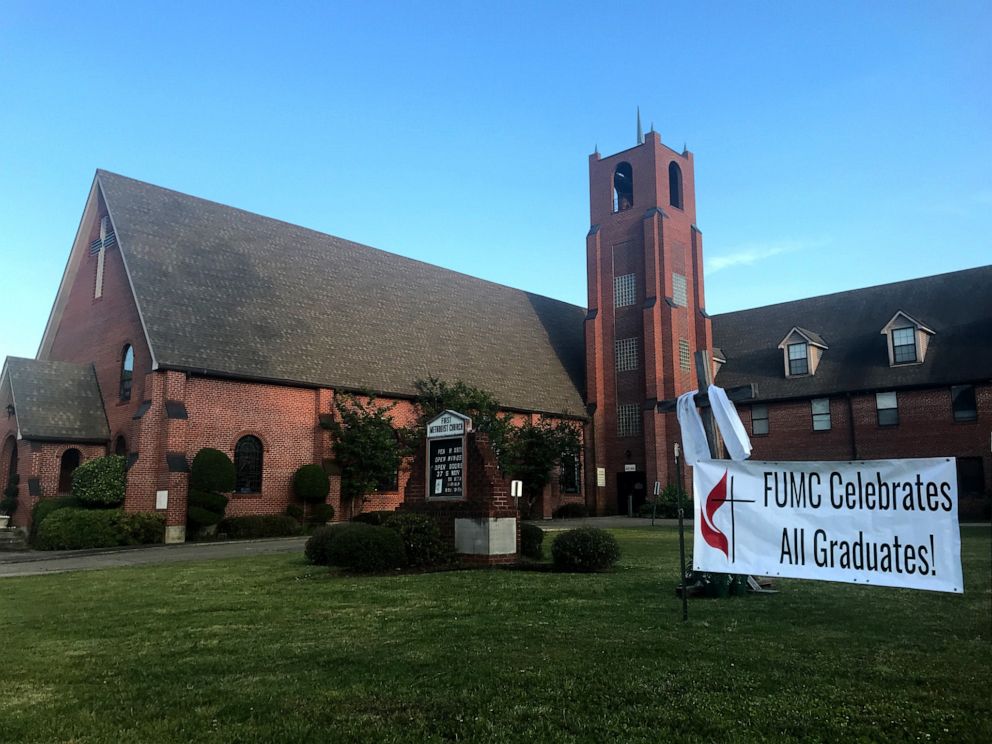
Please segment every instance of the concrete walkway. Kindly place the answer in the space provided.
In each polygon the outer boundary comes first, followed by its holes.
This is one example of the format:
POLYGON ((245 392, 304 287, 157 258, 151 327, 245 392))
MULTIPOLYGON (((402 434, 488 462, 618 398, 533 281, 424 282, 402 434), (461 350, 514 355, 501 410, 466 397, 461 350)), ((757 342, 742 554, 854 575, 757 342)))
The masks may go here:
POLYGON ((301 557, 307 537, 283 538, 205 543, 192 543, 81 551, 31 551, 0 553, 0 577, 29 576, 63 572, 117 567, 245 557, 278 553, 298 553, 301 557))
MULTIPOLYGON (((605 517, 592 517, 572 519, 531 520, 531 522, 546 531, 556 531, 572 529, 584 526, 589 526, 607 529, 640 528, 648 528, 652 527, 650 518, 642 518, 622 516, 607 516, 605 517)), ((662 526, 677 527, 678 519, 669 519, 655 518, 655 527, 662 526)), ((693 521, 689 518, 685 518, 684 523, 687 530, 691 530, 693 521)))

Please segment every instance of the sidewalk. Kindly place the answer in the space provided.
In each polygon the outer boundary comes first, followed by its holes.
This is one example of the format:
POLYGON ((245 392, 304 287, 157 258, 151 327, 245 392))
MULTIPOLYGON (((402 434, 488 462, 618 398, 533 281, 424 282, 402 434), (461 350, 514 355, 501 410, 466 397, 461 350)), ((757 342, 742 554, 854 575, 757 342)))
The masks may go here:
POLYGON ((117 567, 244 557, 278 553, 302 553, 307 536, 295 537, 203 543, 191 543, 77 551, 25 551, 0 553, 0 577, 26 576, 117 567))
MULTIPOLYGON (((589 526, 607 529, 642 528, 648 528, 652 526, 650 517, 644 518, 621 516, 607 516, 570 519, 536 520, 526 520, 546 531, 557 531, 589 526)), ((653 526, 677 527, 679 521, 674 518, 668 519, 656 518, 653 526)), ((687 530, 692 530, 692 520, 688 517, 684 519, 684 524, 687 530)))

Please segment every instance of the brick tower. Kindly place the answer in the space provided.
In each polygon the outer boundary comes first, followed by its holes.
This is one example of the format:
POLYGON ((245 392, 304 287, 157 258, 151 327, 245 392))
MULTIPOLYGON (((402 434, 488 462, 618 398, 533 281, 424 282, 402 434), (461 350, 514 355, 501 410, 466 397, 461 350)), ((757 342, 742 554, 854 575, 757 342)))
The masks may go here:
POLYGON ((592 413, 592 445, 594 456, 589 472, 597 514, 627 513, 629 506, 635 511, 649 497, 656 479, 664 486, 675 480, 672 444, 679 437, 675 414, 657 414, 656 402, 696 388, 693 352, 712 348, 711 324, 704 310, 702 236, 695 224, 693 156, 687 150, 679 153, 662 144, 659 134, 651 130, 635 147, 605 158, 594 152, 589 158, 591 227, 587 237, 588 312, 585 325, 587 358, 587 402, 592 413))

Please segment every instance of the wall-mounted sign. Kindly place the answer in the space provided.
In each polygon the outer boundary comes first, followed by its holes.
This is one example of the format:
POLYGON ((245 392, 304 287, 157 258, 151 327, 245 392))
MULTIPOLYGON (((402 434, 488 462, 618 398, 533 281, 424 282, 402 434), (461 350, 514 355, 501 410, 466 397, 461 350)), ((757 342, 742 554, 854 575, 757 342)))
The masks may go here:
POLYGON ((511 497, 518 498, 522 496, 522 481, 518 480, 512 480, 511 483, 511 497))
POLYGON ((637 469, 635 464, 625 464, 624 467, 624 471, 627 472, 636 472, 636 468, 637 469))
POLYGON ((606 468, 596 468, 597 487, 606 487, 606 468))
POLYGON ((431 500, 461 500, 465 498, 465 463, 466 435, 471 429, 471 418, 454 411, 446 410, 427 423, 427 470, 426 499, 431 500))

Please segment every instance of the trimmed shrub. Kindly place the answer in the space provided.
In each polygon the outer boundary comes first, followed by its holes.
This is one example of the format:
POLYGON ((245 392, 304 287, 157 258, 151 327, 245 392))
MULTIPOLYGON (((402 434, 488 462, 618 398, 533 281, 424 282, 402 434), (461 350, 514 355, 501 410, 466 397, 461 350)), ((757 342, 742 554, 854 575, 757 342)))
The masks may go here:
POLYGON ((583 518, 588 517, 588 511, 585 505, 581 503, 565 503, 556 508, 553 513, 553 518, 558 519, 562 519, 583 518))
POLYGON ((39 526, 35 547, 41 550, 67 550, 106 547, 118 545, 119 532, 117 526, 119 510, 94 510, 75 508, 64 508, 48 515, 39 526))
POLYGON ((47 499, 37 502, 32 509, 29 540, 33 545, 37 536, 39 526, 49 514, 60 509, 69 508, 80 508, 79 501, 70 496, 66 496, 53 499, 47 499))
POLYGON ((165 532, 165 516, 161 514, 144 512, 136 512, 132 513, 124 512, 119 517, 118 526, 120 532, 119 539, 123 545, 139 545, 159 543, 164 542, 165 532))
POLYGON ((613 566, 620 557, 620 551, 616 539, 609 533, 601 529, 588 527, 565 531, 556 537, 551 547, 554 564, 557 570, 573 572, 593 572, 606 570, 613 566))
POLYGON ((352 517, 350 521, 375 526, 382 526, 386 520, 394 515, 395 511, 382 510, 384 511, 373 511, 361 513, 352 517))
POLYGON ((354 523, 338 529, 327 549, 329 564, 358 572, 377 572, 401 567, 407 562, 402 539, 397 532, 388 528, 359 523, 354 523))
POLYGON ((296 504, 289 504, 286 510, 286 514, 302 524, 304 520, 304 509, 302 505, 296 504))
POLYGON ((543 547, 544 531, 538 526, 525 522, 520 524, 520 551, 523 556, 534 559, 539 560, 543 557, 543 547))
POLYGON ((408 565, 418 567, 433 566, 451 562, 453 557, 451 549, 442 540, 439 528, 435 520, 421 514, 395 514, 386 520, 383 526, 396 532, 402 540, 408 565))
POLYGON ((194 531, 199 531, 207 527, 218 524, 223 518, 222 514, 198 507, 188 507, 187 514, 187 526, 194 531))
POLYGON ((329 547, 334 537, 343 530, 348 529, 351 525, 341 524, 317 528, 310 537, 305 545, 304 554, 307 561, 312 564, 319 565, 330 565, 329 547))
POLYGON ((191 467, 189 481, 190 488, 202 491, 222 493, 230 492, 235 488, 236 476, 234 465, 226 453, 212 448, 203 448, 194 457, 191 467))
POLYGON ((307 509, 306 523, 316 525, 324 525, 333 519, 335 511, 332 505, 324 503, 311 504, 307 509))
POLYGON ((88 509, 73 507, 65 507, 48 514, 39 525, 35 545, 39 550, 68 550, 136 545, 160 542, 164 539, 165 525, 164 516, 152 513, 126 513, 119 509, 88 509))
POLYGON ((188 506, 203 509, 218 514, 218 520, 224 513, 229 500, 226 495, 219 493, 190 489, 188 497, 188 506))
POLYGON ((73 472, 71 495, 76 498, 83 507, 94 508, 113 508, 121 505, 125 499, 126 466, 125 457, 117 455, 109 455, 84 462, 73 472))
POLYGON ((256 516, 229 517, 220 521, 218 531, 225 533, 232 539, 244 539, 291 536, 300 534, 300 524, 293 518, 287 515, 262 515, 256 516))
POLYGON ((306 464, 297 469, 293 478, 293 490, 296 497, 306 503, 317 504, 324 502, 329 492, 330 486, 328 476, 320 465, 313 464, 306 464))

